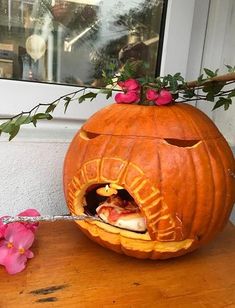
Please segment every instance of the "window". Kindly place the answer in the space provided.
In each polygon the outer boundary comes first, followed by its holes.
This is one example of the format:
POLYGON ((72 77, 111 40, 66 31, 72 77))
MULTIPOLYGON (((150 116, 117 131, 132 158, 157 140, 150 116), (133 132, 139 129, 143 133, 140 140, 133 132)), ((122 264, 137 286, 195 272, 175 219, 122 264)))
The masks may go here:
POLYGON ((163 32, 167 1, 161 0, 110 0, 106 1, 96 0, 43 0, 39 1, 31 0, 0 0, 0 78, 24 80, 76 85, 90 84, 94 86, 101 86, 102 71, 112 70, 117 72, 127 60, 142 61, 147 64, 145 69, 149 75, 155 75, 157 69, 159 74, 161 54, 161 41, 160 32, 163 32))
MULTIPOLYGON (((166 27, 161 29, 165 36, 159 35, 164 38, 163 42, 162 55, 158 57, 158 61, 161 60, 160 75, 172 74, 180 71, 188 80, 193 79, 200 74, 201 63, 209 3, 209 0, 195 0, 190 1, 186 0, 167 0, 166 27)), ((0 103, 0 116, 4 117, 15 114, 24 110, 30 110, 37 102, 45 103, 50 102, 61 96, 78 89, 77 85, 62 85, 57 83, 20 81, 8 79, 4 76, 0 81, 1 97, 4 98, 0 103)), ((47 121, 40 124, 40 129, 36 129, 26 126, 24 133, 21 134, 22 138, 33 140, 70 140, 72 136, 87 118, 101 108, 113 102, 112 97, 108 101, 101 95, 96 98, 95 102, 79 104, 75 102, 70 106, 65 115, 63 105, 53 112, 54 121, 47 121)), ((0 44, 14 44, 14 39, 10 42, 10 38, 2 40, 4 33, 1 28, 0 35, 0 44)), ((8 19, 6 14, 6 19, 0 18, 0 25, 5 24, 8 19)), ((32 3, 37 2, 28 0, 27 3, 32 3)), ((110 2, 110 0, 103 0, 103 2, 110 2)), ((5 60, 6 56, 0 58, 5 60)), ((5 26, 7 32, 9 28, 5 26)), ((153 72, 155 69, 155 64, 153 68, 153 72)), ((83 1, 75 1, 78 3, 83 1)), ((136 3, 140 0, 135 0, 136 3)), ((17 2, 23 2, 23 0, 17 2)), ((1 15, 2 9, 0 10, 1 15)))

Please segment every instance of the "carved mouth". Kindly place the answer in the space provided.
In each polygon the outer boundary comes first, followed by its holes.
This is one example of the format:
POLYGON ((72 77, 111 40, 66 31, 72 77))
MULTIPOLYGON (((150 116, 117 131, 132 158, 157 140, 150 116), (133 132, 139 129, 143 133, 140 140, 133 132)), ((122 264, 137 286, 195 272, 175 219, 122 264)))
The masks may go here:
MULTIPOLYGON (((148 251, 165 252, 167 251, 172 252, 189 248, 192 244, 194 240, 184 238, 182 230, 182 223, 178 216, 171 212, 162 195, 159 189, 153 185, 140 168, 131 162, 124 161, 119 158, 103 157, 105 158, 88 161, 79 168, 71 180, 68 188, 67 199, 70 210, 74 215, 80 215, 86 213, 101 218, 103 221, 94 220, 76 221, 80 228, 92 239, 94 239, 104 246, 112 249, 121 253, 120 247, 133 250, 139 249, 148 251), (130 221, 126 224, 121 214, 122 221, 118 220, 110 221, 110 208, 107 210, 105 202, 109 201, 113 202, 111 196, 104 196, 97 194, 97 190, 101 189, 105 190, 106 185, 112 188, 116 186, 123 186, 114 196, 121 198, 121 203, 132 203, 136 212, 128 214, 125 218, 131 218, 131 215, 139 215, 138 217, 142 223, 136 228, 137 222, 134 228, 130 221), (104 211, 98 211, 103 208, 104 211)), ((127 206, 121 205, 122 211, 127 206)), ((119 209, 115 208, 114 215, 116 210, 120 214, 119 209)))
POLYGON ((104 222, 116 227, 127 230, 137 232, 144 233, 147 229, 146 224, 146 220, 140 209, 138 205, 134 199, 124 187, 113 183, 105 183, 101 184, 94 184, 88 187, 84 195, 83 199, 84 213, 101 218, 104 222))
MULTIPOLYGON (((71 212, 76 215, 80 215, 85 213, 99 218, 103 221, 90 221, 90 224, 95 224, 102 228, 107 229, 111 232, 122 234, 123 230, 129 237, 140 238, 147 240, 168 241, 173 241, 182 240, 181 225, 181 221, 174 220, 168 210, 168 208, 163 199, 155 189, 153 194, 151 188, 148 195, 145 190, 144 195, 140 194, 143 190, 143 184, 149 184, 146 180, 138 182, 137 181, 133 190, 120 183, 106 182, 100 183, 95 181, 85 182, 80 188, 81 176, 78 184, 76 176, 71 183, 68 201, 71 212), (123 189, 117 189, 117 193, 113 194, 103 195, 97 192, 101 191, 105 194, 105 188, 111 189, 115 186, 123 189), (131 212, 129 210, 131 206, 131 212)), ((81 225, 82 221, 77 223, 81 225)))
MULTIPOLYGON (((129 221, 128 225, 123 223, 125 215, 120 217, 119 220, 114 219, 110 221, 110 215, 101 216, 104 212, 99 212, 100 208, 105 207, 105 202, 110 201, 110 196, 102 196, 97 194, 97 190, 101 189, 105 190, 106 185, 111 186, 112 182, 100 182, 96 181, 84 182, 81 187, 77 180, 77 177, 74 177, 69 189, 68 199, 71 212, 76 215, 80 215, 86 213, 93 216, 102 218, 102 222, 94 220, 82 221, 77 221, 78 224, 91 239, 95 239, 102 245, 121 253, 120 245, 134 251, 138 248, 144 251, 168 252, 174 252, 183 249, 189 248, 193 244, 193 239, 175 239, 175 233, 175 225, 171 225, 162 231, 151 234, 152 229, 154 231, 155 225, 151 225, 152 223, 151 219, 146 216, 153 207, 145 207, 144 202, 137 203, 136 201, 140 199, 137 190, 129 190, 123 183, 124 189, 118 191, 115 196, 121 199, 121 202, 129 202, 133 203, 137 213, 129 213, 126 217, 129 221), (133 229, 131 215, 139 214, 138 218, 142 220, 141 229, 136 222, 133 229), (112 243, 112 248, 108 243, 112 243), (156 237, 154 238, 155 233, 156 237)), ((160 227, 161 221, 165 222, 170 217, 167 213, 167 208, 164 203, 160 206, 159 203, 159 197, 155 198, 150 196, 149 200, 155 199, 153 204, 159 204, 159 215, 154 212, 153 217, 154 221, 158 220, 159 224, 156 228, 160 227)), ((119 185, 116 181, 115 185, 119 185)))

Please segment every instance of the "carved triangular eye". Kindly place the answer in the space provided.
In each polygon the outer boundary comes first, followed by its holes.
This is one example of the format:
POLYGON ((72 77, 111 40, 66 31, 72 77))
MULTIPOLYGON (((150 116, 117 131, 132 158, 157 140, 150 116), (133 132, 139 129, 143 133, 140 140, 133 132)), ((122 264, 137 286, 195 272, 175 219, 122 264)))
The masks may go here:
POLYGON ((95 138, 101 135, 99 134, 88 132, 86 131, 81 129, 79 135, 82 139, 86 140, 90 140, 95 138))
POLYGON ((186 140, 176 139, 166 138, 168 139, 164 139, 168 144, 179 147, 194 147, 198 145, 201 141, 199 140, 186 140))

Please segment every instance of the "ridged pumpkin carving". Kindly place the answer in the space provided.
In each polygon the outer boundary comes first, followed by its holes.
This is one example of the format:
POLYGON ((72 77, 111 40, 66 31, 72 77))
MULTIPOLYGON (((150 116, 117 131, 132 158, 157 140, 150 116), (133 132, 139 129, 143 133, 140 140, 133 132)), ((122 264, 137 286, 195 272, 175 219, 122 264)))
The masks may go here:
POLYGON ((118 252, 139 258, 162 259, 178 256, 193 250, 207 242, 222 230, 228 219, 235 201, 235 180, 232 175, 235 171, 235 161, 227 142, 210 119, 198 109, 187 104, 179 104, 164 106, 149 106, 114 104, 101 110, 92 116, 83 126, 72 141, 66 156, 64 167, 64 188, 68 206, 72 214, 82 214, 84 210, 84 196, 88 188, 99 183, 115 183, 124 187, 129 194, 134 198, 146 220, 147 230, 144 234, 118 228, 104 222, 94 221, 81 221, 77 222, 79 226, 90 238, 103 246, 118 252))

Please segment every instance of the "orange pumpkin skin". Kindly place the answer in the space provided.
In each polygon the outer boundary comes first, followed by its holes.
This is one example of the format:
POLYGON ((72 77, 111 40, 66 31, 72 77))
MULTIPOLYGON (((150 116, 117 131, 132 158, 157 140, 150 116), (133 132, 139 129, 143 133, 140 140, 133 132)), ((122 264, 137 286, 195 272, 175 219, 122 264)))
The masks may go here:
POLYGON ((103 183, 115 183, 123 186, 135 200, 146 219, 148 232, 141 234, 134 232, 120 229, 102 222, 88 221, 81 221, 77 222, 82 231, 90 238, 105 247, 121 253, 139 258, 162 259, 179 256, 191 251, 206 243, 222 230, 228 219, 235 201, 235 180, 232 175, 235 171, 235 163, 233 155, 226 141, 214 124, 206 115, 196 108, 186 104, 179 104, 164 106, 149 106, 114 104, 101 110, 92 116, 83 126, 74 138, 68 150, 64 165, 64 188, 67 204, 72 214, 83 214, 83 197, 87 188, 92 184, 103 183))

